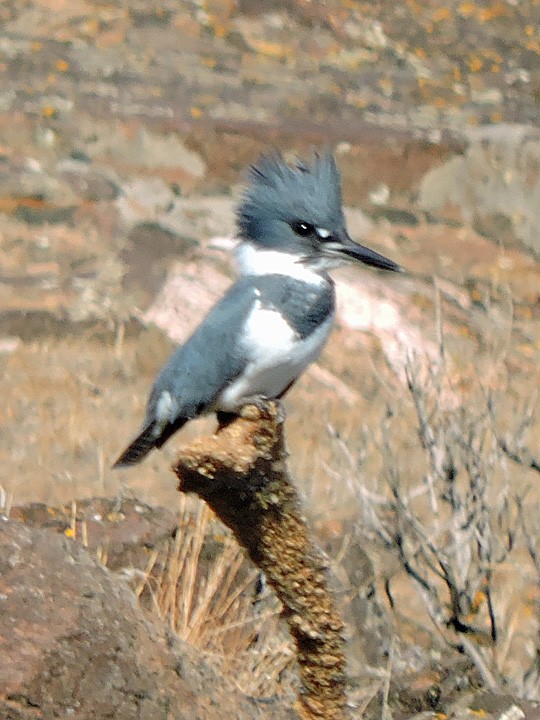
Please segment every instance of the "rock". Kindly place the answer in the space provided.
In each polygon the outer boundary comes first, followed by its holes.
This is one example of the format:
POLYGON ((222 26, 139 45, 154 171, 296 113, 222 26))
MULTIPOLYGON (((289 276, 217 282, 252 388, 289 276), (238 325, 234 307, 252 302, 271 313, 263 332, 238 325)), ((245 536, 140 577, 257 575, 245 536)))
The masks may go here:
POLYGON ((127 268, 123 285, 136 295, 140 307, 147 308, 144 322, 153 323, 163 330, 176 342, 184 340, 211 305, 223 294, 231 282, 227 271, 231 265, 234 228, 234 204, 230 197, 192 198, 173 198, 165 183, 156 179, 149 181, 149 194, 143 193, 145 181, 132 183, 127 195, 117 201, 125 222, 129 223, 135 216, 148 218, 135 223, 128 234, 128 243, 119 255, 127 268), (199 242, 206 243, 204 255, 199 259, 195 249, 199 242))
POLYGON ((467 693, 459 697, 452 705, 448 714, 458 720, 466 720, 474 716, 481 716, 487 720, 537 720, 540 715, 540 702, 532 700, 522 699, 510 695, 488 691, 482 691, 475 693, 467 693))
POLYGON ((57 207, 46 206, 41 204, 27 204, 23 203, 17 207, 14 216, 18 219, 30 225, 55 225, 59 224, 72 225, 77 206, 57 207))
POLYGON ((121 196, 117 199, 116 206, 125 225, 131 227, 138 222, 151 219, 157 219, 171 207, 174 201, 174 195, 168 184, 160 178, 156 177, 147 178, 135 177, 123 184, 121 196))
POLYGON ((413 227, 419 226, 419 218, 413 211, 387 206, 380 206, 373 213, 374 218, 378 220, 383 219, 395 225, 403 225, 413 227))
POLYGON ((167 222, 176 227, 184 227, 186 231, 192 232, 197 237, 208 240, 213 236, 228 237, 234 236, 236 231, 235 219, 236 207, 236 202, 229 196, 218 195, 209 197, 181 197, 177 198, 167 217, 167 222))
POLYGON ((345 207, 344 210, 347 226, 350 236, 358 242, 361 242, 364 237, 373 229, 374 224, 370 217, 360 209, 345 207))
POLYGON ((133 239, 153 246, 153 256, 156 260, 161 252, 165 252, 191 249, 198 241, 202 242, 213 236, 232 236, 235 231, 235 204, 230 196, 208 197, 178 197, 167 183, 159 178, 139 178, 132 180, 124 185, 122 194, 115 202, 126 235, 133 239), (175 236, 174 247, 169 244, 163 247, 165 239, 163 232, 175 236), (162 230, 160 238, 152 237, 152 231, 157 232, 162 230), (161 244, 157 249, 154 240, 161 244))
POLYGON ((57 169, 59 173, 64 180, 68 181, 73 191, 82 198, 91 202, 96 202, 104 200, 113 200, 117 198, 120 192, 119 181, 110 177, 104 172, 98 170, 92 167, 85 161, 69 158, 58 162, 57 169))
POLYGON ((179 343, 184 342, 194 330, 204 315, 225 291, 231 283, 230 279, 209 264, 192 262, 188 265, 177 263, 170 268, 166 281, 151 305, 146 312, 143 319, 146 323, 153 323, 162 330, 175 342, 179 343))
POLYGON ((132 244, 136 252, 144 255, 148 254, 157 258, 172 254, 177 255, 183 255, 196 246, 198 242, 193 237, 180 234, 158 222, 149 222, 138 223, 132 230, 129 235, 129 240, 132 244))
POLYGON ((45 164, 34 157, 13 155, 3 156, 0 177, 0 197, 8 196, 17 199, 33 199, 44 204, 59 205, 73 205, 77 199, 68 182, 57 177, 45 164))
POLYGON ((133 146, 130 145, 129 152, 130 156, 135 153, 134 159, 150 168, 169 168, 181 171, 194 182, 202 179, 206 173, 206 164, 199 154, 188 149, 180 138, 172 134, 164 136, 152 133, 143 127, 139 133, 133 146))
POLYGON ((127 247, 122 250, 120 254, 121 261, 129 268, 124 277, 124 286, 138 294, 139 304, 145 304, 148 298, 156 293, 163 281, 172 258, 185 256, 198 244, 196 239, 184 234, 179 234, 170 228, 156 221, 148 221, 137 224, 129 234, 127 247))
POLYGON ((91 554, 106 558, 106 565, 111 570, 129 569, 144 570, 148 563, 148 550, 164 547, 172 538, 177 526, 177 516, 165 508, 155 507, 130 499, 123 499, 119 506, 115 499, 99 498, 91 498, 67 505, 62 508, 53 508, 42 503, 32 503, 22 506, 12 507, 9 519, 21 522, 26 526, 46 529, 79 539, 91 554))
POLYGON ((61 535, 2 518, 0 522, 0 677, 2 681, 0 716, 3 720, 28 720, 38 717, 50 718, 75 716, 81 720, 129 719, 158 720, 203 718, 207 720, 292 717, 273 701, 257 706, 205 664, 196 652, 169 632, 164 624, 143 614, 127 584, 92 558, 81 545, 61 535))
POLYGON ((336 314, 339 324, 349 331, 360 331, 364 334, 371 333, 376 337, 387 361, 399 377, 403 377, 405 361, 409 353, 415 350, 431 358, 436 357, 437 348, 432 339, 418 328, 418 319, 406 303, 403 282, 401 277, 383 278, 360 276, 349 268, 335 272, 340 281, 336 284, 337 309, 336 314))
POLYGON ((466 222, 471 223, 497 241, 517 240, 530 250, 540 256, 540 130, 529 126, 502 124, 482 127, 472 131, 469 145, 464 155, 455 156, 437 168, 427 171, 420 184, 419 203, 424 210, 443 213, 457 207, 466 222))
POLYGON ((173 133, 165 134, 156 133, 141 125, 135 123, 117 124, 113 127, 102 124, 96 125, 94 141, 85 148, 91 158, 110 162, 111 159, 123 166, 135 167, 164 174, 171 180, 188 189, 192 189, 206 175, 206 163, 199 154, 187 148, 181 137, 173 133))
POLYGON ((17 218, 4 216, 1 221, 0 264, 0 333, 33 340, 51 333, 58 337, 83 331, 85 327, 100 327, 110 334, 112 325, 120 316, 128 321, 133 303, 131 298, 120 292, 124 268, 110 248, 110 239, 97 228, 69 227, 61 224, 44 226, 38 230, 17 218))

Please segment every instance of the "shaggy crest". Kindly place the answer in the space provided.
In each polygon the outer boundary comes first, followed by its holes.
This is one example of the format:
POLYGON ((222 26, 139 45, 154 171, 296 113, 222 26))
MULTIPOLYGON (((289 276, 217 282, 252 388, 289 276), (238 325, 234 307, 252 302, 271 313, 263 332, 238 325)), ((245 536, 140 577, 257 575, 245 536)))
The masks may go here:
POLYGON ((269 221, 279 220, 289 223, 296 221, 305 221, 317 226, 328 228, 337 228, 343 225, 342 199, 339 173, 332 155, 327 152, 321 155, 315 153, 313 160, 310 164, 299 161, 292 165, 287 164, 279 153, 268 156, 262 156, 257 163, 250 168, 248 187, 237 212, 237 218, 240 237, 266 243, 272 241, 272 235, 262 237, 269 221))

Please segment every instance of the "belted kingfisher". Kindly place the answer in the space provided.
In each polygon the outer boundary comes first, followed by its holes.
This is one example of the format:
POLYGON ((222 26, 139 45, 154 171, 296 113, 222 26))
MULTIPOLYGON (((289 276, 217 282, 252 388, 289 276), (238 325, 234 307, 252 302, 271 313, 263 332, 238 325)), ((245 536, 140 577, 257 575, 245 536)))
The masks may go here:
POLYGON ((334 284, 327 271, 345 262, 356 261, 389 271, 401 271, 400 266, 374 251, 352 241, 347 232, 342 207, 340 176, 332 154, 314 155, 312 163, 288 165, 279 154, 263 157, 251 168, 248 187, 237 211, 237 223, 240 242, 236 253, 242 275, 212 309, 185 344, 176 350, 158 375, 150 394, 141 431, 117 460, 114 467, 137 464, 154 448, 159 448, 190 419, 216 411, 236 414, 245 405, 282 397, 311 362, 318 357, 330 333, 335 313, 334 284))

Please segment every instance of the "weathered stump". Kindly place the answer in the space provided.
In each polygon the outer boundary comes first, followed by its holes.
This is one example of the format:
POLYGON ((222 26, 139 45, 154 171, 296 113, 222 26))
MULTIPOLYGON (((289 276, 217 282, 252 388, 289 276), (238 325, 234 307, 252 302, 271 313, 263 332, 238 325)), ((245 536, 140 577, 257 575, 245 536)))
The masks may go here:
POLYGON ((263 408, 247 406, 241 416, 220 427, 215 435, 198 439, 180 452, 175 470, 180 480, 179 491, 195 493, 209 505, 224 524, 231 529, 252 560, 263 572, 283 604, 283 613, 296 643, 302 688, 297 708, 300 716, 305 719, 343 720, 348 717, 345 686, 343 624, 336 610, 328 588, 326 575, 327 565, 321 552, 314 546, 301 513, 298 495, 287 474, 281 410, 278 403, 272 401, 263 408))

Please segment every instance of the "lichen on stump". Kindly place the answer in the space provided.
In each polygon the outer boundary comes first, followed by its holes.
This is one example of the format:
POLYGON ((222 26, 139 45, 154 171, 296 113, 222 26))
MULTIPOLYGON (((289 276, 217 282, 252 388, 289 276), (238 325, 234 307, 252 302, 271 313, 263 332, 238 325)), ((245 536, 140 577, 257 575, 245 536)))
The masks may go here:
POLYGON ((335 609, 326 578, 327 565, 322 554, 312 542, 300 510, 298 495, 287 474, 281 410, 279 403, 271 401, 262 407, 247 406, 241 416, 221 425, 215 435, 198 439, 180 452, 175 471, 180 480, 179 491, 195 493, 209 505, 224 524, 228 526, 254 562, 263 572, 283 604, 283 612, 296 643, 302 688, 297 710, 303 719, 341 720, 348 717, 345 687, 343 624, 335 609))

